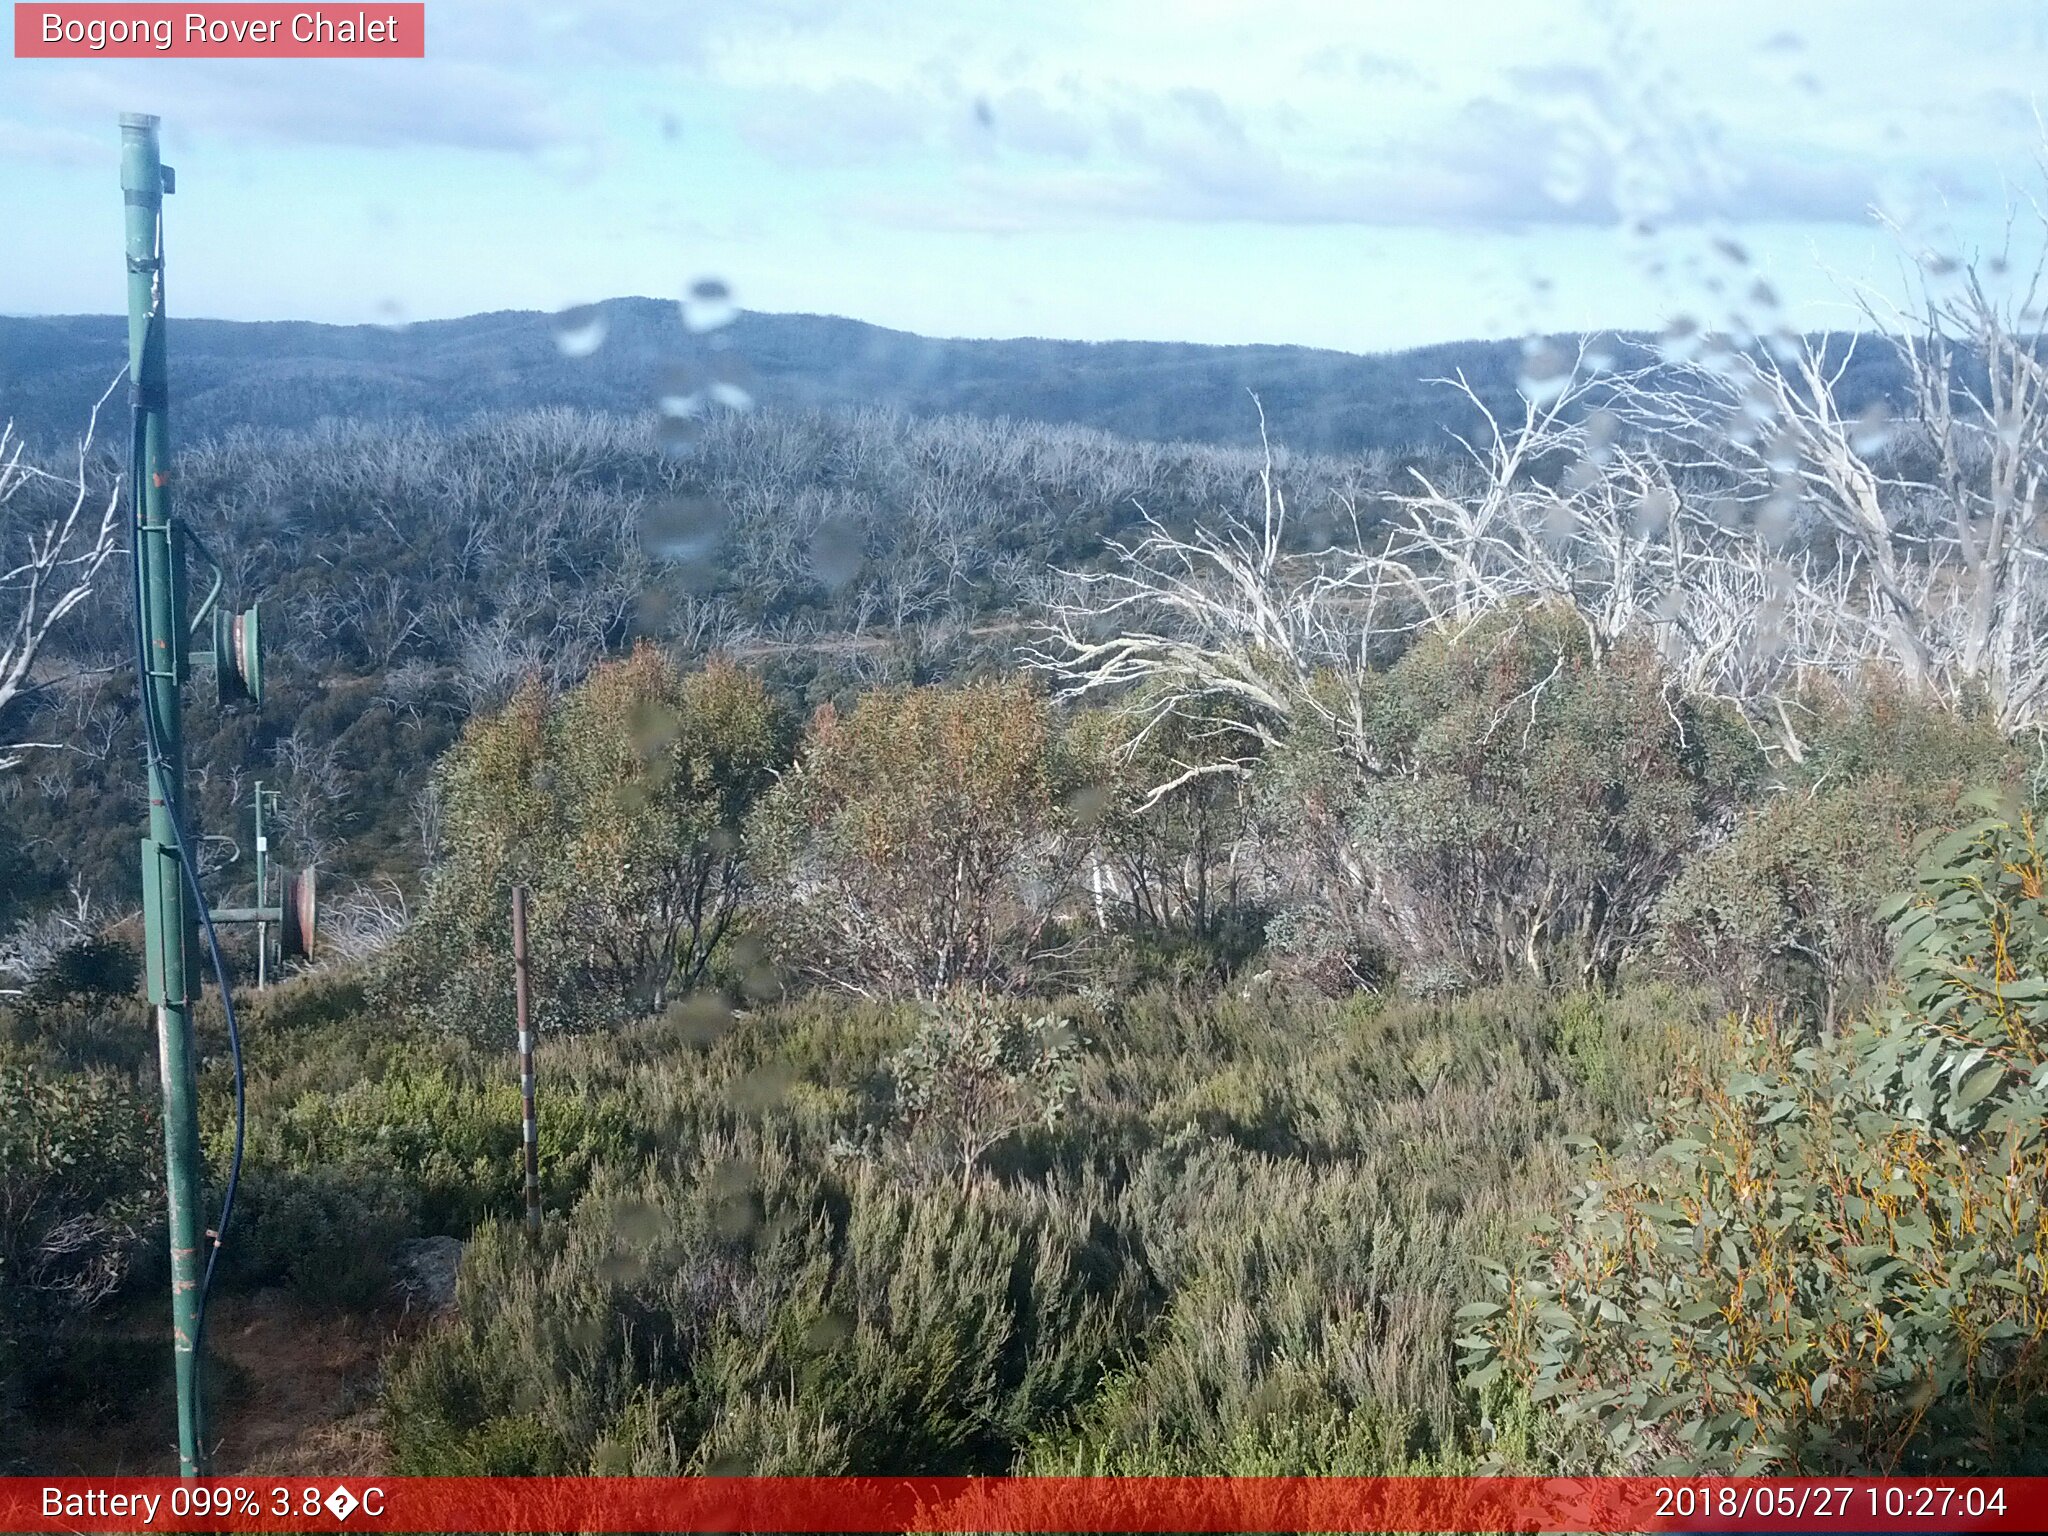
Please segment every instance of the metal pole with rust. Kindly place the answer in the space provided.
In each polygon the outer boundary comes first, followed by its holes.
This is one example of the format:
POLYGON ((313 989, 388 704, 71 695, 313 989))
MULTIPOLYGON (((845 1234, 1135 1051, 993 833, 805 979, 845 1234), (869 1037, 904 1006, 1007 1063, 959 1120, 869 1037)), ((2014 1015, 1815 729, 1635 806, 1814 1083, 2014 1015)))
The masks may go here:
POLYGON ((512 889, 512 931, 516 1010, 523 1115, 522 1136, 525 1182, 526 1220, 529 1237, 538 1237, 541 1223, 533 1037, 531 1020, 527 930, 527 889, 522 884, 512 889))

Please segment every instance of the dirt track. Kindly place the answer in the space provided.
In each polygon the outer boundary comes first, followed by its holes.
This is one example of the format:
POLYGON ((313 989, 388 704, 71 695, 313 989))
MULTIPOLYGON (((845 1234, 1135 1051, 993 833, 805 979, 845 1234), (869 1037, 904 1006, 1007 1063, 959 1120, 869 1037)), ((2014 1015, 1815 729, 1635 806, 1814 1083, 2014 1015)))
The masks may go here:
MULTIPOLYGON (((378 1473, 388 1468, 388 1450, 380 1429, 377 1400, 380 1363, 402 1336, 419 1325, 392 1312, 366 1314, 312 1309, 275 1290, 217 1300, 208 1323, 208 1348, 222 1367, 209 1405, 214 1475, 329 1475, 378 1473)), ((50 1425, 32 1432, 32 1444, 23 1447, 26 1463, 45 1475, 176 1474, 175 1411, 167 1387, 135 1401, 134 1412, 88 1425, 50 1425)), ((134 1320, 139 1338, 151 1320, 140 1312, 134 1320)))

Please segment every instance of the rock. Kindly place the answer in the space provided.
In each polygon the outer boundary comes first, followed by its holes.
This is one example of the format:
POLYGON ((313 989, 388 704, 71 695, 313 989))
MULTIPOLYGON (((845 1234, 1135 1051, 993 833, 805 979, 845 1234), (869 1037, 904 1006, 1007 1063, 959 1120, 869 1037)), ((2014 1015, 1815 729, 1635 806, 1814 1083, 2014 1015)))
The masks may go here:
POLYGON ((392 1252, 393 1291, 408 1310, 445 1311, 452 1307, 455 1299, 457 1275, 465 1244, 449 1235, 404 1240, 392 1252))

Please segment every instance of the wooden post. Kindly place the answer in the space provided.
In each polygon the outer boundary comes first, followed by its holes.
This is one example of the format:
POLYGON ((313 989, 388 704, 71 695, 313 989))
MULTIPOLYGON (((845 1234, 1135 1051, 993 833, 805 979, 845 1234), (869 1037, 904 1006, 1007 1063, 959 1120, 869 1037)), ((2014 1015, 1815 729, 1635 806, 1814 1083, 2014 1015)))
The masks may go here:
POLYGON ((533 1034, 531 1022, 527 935, 526 888, 522 885, 512 888, 513 949, 516 1007, 523 1115, 522 1136, 524 1163, 527 1230, 530 1238, 537 1238, 542 1220, 539 1183, 533 1034))

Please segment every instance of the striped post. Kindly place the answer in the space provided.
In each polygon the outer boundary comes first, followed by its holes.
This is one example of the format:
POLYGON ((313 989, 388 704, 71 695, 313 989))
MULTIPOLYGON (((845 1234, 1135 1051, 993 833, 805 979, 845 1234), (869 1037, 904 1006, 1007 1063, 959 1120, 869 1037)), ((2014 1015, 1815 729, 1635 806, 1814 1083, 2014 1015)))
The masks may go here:
POLYGON ((528 1237, 537 1237, 541 1226, 533 1037, 530 1009, 527 935, 526 888, 522 885, 512 888, 513 950, 519 1061, 523 1112, 522 1136, 528 1237))

